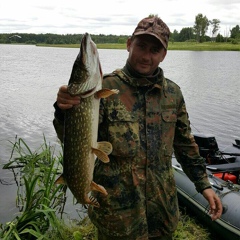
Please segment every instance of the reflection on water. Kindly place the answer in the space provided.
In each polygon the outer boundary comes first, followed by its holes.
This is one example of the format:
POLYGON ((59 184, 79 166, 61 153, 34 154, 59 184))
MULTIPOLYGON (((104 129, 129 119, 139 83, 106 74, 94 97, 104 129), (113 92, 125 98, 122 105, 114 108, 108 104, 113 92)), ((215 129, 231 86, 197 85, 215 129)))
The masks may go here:
MULTIPOLYGON (((21 137, 34 150, 43 143, 43 136, 60 151, 59 145, 52 125, 53 111, 52 105, 56 98, 56 92, 60 86, 67 83, 70 75, 73 63, 78 53, 79 49, 49 48, 30 46, 0 45, 0 80, 1 84, 0 93, 0 110, 1 114, 0 123, 0 158, 1 164, 9 159, 12 146, 9 141, 14 142, 15 136, 21 137)), ((192 124, 193 131, 199 131, 214 134, 220 146, 224 147, 232 143, 234 139, 240 137, 239 125, 240 113, 240 99, 239 95, 240 83, 240 52, 217 52, 169 51, 164 61, 161 65, 165 72, 165 76, 176 82, 181 88, 183 92, 192 124)), ((11 221, 14 210, 16 193, 13 185, 0 185, 1 194, 0 203, 0 222, 11 221)), ((126 63, 127 51, 123 50, 100 50, 99 52, 104 74, 122 66, 126 63)), ((11 181, 12 177, 10 172, 0 170, 0 180, 11 181)))

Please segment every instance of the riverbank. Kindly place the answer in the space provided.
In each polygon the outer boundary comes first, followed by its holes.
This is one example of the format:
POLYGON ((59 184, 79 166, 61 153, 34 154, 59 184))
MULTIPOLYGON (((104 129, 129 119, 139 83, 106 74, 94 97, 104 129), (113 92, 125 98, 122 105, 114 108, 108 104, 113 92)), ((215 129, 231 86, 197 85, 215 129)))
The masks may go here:
MULTIPOLYGON (((179 50, 200 51, 240 51, 240 44, 225 43, 207 42, 202 43, 190 42, 173 42, 175 43, 170 42, 168 48, 168 50, 179 50)), ((121 44, 107 43, 105 44, 97 44, 97 48, 100 49, 126 49, 126 44, 121 44)), ((79 48, 79 44, 37 44, 37 46, 51 47, 72 48, 79 48)))

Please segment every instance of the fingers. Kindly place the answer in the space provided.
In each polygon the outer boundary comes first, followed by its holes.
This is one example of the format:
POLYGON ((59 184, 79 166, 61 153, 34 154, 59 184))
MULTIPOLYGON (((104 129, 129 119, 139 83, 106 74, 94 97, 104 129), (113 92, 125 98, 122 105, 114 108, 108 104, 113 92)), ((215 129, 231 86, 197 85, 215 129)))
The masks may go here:
POLYGON ((57 104, 60 109, 65 110, 71 108, 75 105, 79 104, 80 102, 80 96, 71 96, 68 92, 67 87, 68 86, 64 85, 60 87, 57 96, 57 104))
POLYGON ((210 215, 212 220, 214 221, 221 217, 222 211, 222 204, 219 198, 220 197, 215 196, 213 201, 210 204, 210 209, 209 213, 210 215))
POLYGON ((206 189, 203 191, 203 195, 209 203, 210 209, 209 208, 209 213, 210 215, 212 220, 214 221, 221 217, 222 213, 222 204, 220 199, 212 189, 206 189))

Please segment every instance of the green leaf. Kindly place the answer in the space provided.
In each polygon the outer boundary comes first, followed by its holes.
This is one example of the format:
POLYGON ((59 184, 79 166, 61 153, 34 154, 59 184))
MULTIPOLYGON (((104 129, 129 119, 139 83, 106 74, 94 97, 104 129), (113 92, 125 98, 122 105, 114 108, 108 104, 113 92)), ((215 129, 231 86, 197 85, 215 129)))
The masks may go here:
POLYGON ((78 231, 75 231, 73 234, 75 240, 82 240, 83 238, 82 234, 78 231))

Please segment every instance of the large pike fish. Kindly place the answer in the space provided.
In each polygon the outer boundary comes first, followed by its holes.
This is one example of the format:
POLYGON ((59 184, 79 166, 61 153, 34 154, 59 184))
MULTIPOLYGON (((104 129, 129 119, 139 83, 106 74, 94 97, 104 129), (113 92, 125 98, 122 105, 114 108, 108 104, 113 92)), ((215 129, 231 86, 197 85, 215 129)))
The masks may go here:
POLYGON ((112 150, 112 145, 108 142, 97 142, 100 98, 105 98, 113 94, 117 94, 119 90, 102 89, 102 71, 97 48, 95 44, 87 32, 82 38, 80 51, 74 63, 68 86, 68 92, 73 96, 78 95, 81 97, 80 104, 73 107, 73 108, 66 110, 64 124, 63 155, 63 173, 56 183, 65 183, 69 188, 78 202, 84 205, 92 205, 99 207, 98 201, 92 197, 89 196, 89 193, 94 190, 100 192, 107 196, 107 192, 104 187, 93 182, 93 174, 96 157, 100 160, 106 163, 110 161, 108 157, 112 150))

